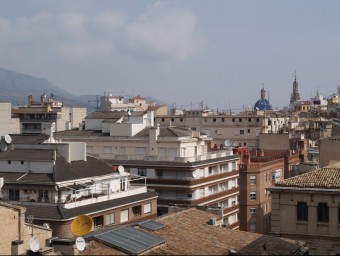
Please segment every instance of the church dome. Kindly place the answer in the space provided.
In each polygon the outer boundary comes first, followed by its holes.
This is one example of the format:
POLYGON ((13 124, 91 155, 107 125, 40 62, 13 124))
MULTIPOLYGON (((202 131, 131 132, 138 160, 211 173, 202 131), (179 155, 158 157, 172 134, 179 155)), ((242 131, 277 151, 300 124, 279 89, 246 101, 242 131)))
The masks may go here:
POLYGON ((260 99, 255 103, 254 108, 254 110, 272 110, 272 106, 268 100, 266 99, 260 99))
POLYGON ((264 88, 262 88, 261 91, 261 99, 260 99, 256 102, 254 106, 254 110, 272 110, 272 106, 269 101, 265 98, 265 94, 266 92, 264 88))

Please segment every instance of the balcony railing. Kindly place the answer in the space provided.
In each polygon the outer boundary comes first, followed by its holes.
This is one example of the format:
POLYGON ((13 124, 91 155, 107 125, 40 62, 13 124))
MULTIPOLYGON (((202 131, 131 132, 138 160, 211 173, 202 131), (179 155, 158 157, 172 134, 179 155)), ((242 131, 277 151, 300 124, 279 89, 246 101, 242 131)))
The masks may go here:
POLYGON ((233 155, 233 152, 228 150, 216 150, 212 151, 206 152, 200 155, 188 156, 174 156, 176 157, 162 156, 162 157, 155 155, 147 155, 127 154, 115 155, 111 153, 105 153, 99 154, 99 156, 106 159, 111 158, 109 159, 122 160, 133 160, 154 161, 174 161, 184 163, 188 162, 193 162, 206 160, 229 156, 233 155))
POLYGON ((142 185, 140 186, 132 186, 126 191, 122 191, 114 193, 102 195, 102 194, 94 196, 90 198, 81 200, 82 201, 73 201, 66 203, 62 204, 64 207, 68 209, 77 207, 87 205, 94 203, 102 202, 114 199, 123 198, 128 196, 135 195, 147 192, 147 190, 146 186, 142 185))

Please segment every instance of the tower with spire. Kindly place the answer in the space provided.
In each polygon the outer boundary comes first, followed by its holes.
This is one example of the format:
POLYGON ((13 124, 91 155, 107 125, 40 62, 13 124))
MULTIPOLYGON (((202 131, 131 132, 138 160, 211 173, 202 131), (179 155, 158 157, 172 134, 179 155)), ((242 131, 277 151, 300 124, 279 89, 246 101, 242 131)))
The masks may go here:
POLYGON ((300 95, 298 89, 298 83, 296 79, 296 70, 295 73, 295 79, 293 83, 293 91, 291 95, 290 102, 291 105, 296 103, 299 99, 300 101, 300 95))

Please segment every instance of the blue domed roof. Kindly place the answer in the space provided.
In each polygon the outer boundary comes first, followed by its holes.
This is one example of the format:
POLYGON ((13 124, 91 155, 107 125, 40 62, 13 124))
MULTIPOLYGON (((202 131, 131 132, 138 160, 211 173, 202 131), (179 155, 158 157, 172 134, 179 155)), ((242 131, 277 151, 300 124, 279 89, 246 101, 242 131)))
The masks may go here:
POLYGON ((260 99, 255 103, 254 108, 254 110, 272 110, 272 106, 268 100, 266 99, 260 99))

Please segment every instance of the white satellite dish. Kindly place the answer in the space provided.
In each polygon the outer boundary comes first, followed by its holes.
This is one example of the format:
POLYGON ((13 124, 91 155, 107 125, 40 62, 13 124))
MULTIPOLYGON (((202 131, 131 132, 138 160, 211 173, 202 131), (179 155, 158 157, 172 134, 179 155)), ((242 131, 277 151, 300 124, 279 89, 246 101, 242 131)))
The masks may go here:
POLYGON ((227 139, 224 141, 224 145, 227 147, 232 147, 233 145, 232 141, 231 141, 227 139))
POLYGON ((36 252, 40 249, 40 245, 38 240, 34 237, 32 237, 29 242, 30 248, 32 252, 36 252))
POLYGON ((77 237, 76 240, 76 247, 79 251, 83 251, 84 250, 86 245, 85 241, 83 237, 77 237))
POLYGON ((12 142, 12 139, 10 135, 6 134, 4 137, 6 143, 9 144, 12 142))
POLYGON ((199 175, 195 170, 192 174, 193 178, 198 178, 199 176, 199 175))
POLYGON ((124 167, 121 165, 119 165, 118 168, 119 173, 124 173, 124 167))

